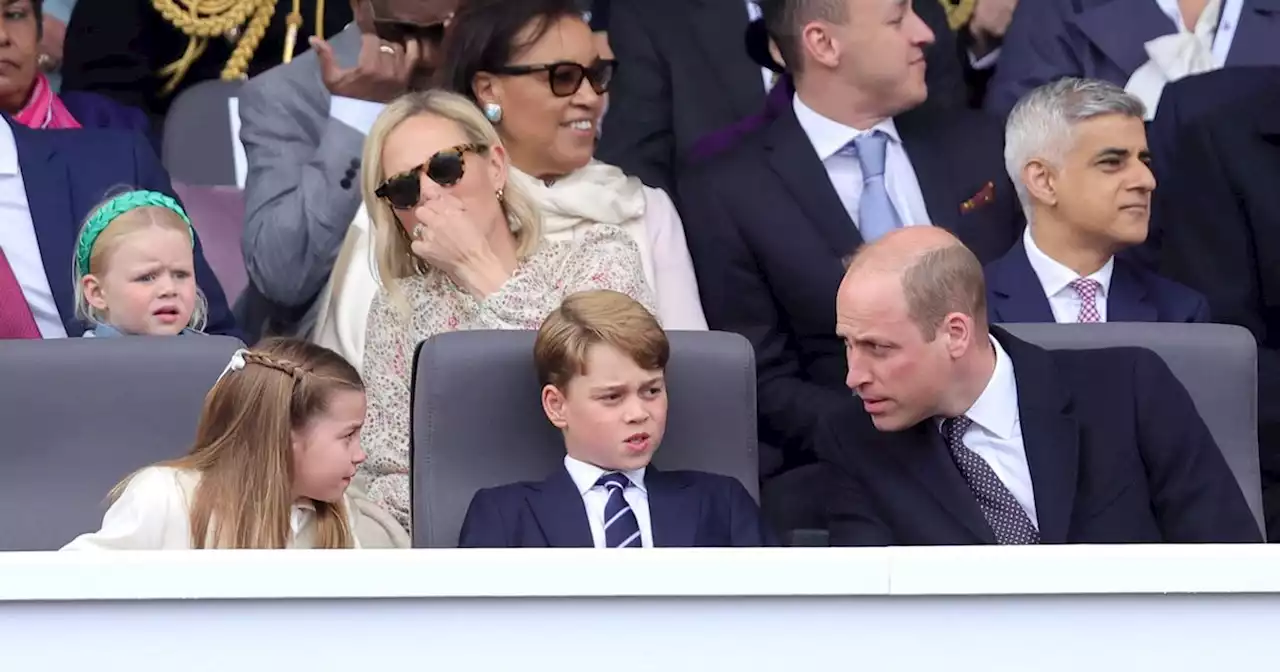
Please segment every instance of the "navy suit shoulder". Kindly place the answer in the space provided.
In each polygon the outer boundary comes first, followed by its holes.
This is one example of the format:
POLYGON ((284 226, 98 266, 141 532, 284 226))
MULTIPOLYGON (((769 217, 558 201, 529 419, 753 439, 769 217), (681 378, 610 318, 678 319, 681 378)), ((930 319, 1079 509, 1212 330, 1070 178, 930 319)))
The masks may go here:
MULTIPOLYGON (((1210 322, 1208 301, 1196 291, 1146 269, 1135 262, 1118 255, 1114 261, 1111 288, 1107 301, 1108 322, 1167 322, 1171 323, 1210 322)), ((987 290, 989 317, 992 323, 1021 323, 1054 322, 1055 318, 1038 276, 1031 265, 1024 242, 1020 240, 1007 254, 984 267, 987 290)))
MULTIPOLYGON (((649 504, 651 528, 656 546, 724 546, 747 547, 774 545, 773 537, 764 524, 757 505, 740 482, 730 477, 694 471, 661 471, 651 468, 645 480, 649 504)), ((479 490, 472 498, 459 535, 459 546, 472 548, 587 547, 592 545, 585 504, 566 472, 559 470, 546 480, 518 482, 479 490)))
POLYGON ((476 492, 469 505, 459 535, 458 548, 502 548, 519 547, 510 536, 511 531, 504 513, 518 509, 526 497, 529 484, 523 482, 482 489, 476 492))
POLYGON ((1203 294, 1183 284, 1142 267, 1135 262, 1117 257, 1116 262, 1117 266, 1123 264, 1146 286, 1148 293, 1156 301, 1159 322, 1206 323, 1212 320, 1207 300, 1203 294))

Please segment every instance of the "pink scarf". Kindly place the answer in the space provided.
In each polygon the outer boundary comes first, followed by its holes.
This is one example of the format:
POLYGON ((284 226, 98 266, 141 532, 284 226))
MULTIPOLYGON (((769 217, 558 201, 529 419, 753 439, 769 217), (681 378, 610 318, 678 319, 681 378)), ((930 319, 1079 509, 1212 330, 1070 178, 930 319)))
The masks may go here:
POLYGON ((27 103, 14 117, 17 122, 34 129, 76 129, 81 127, 77 120, 72 116, 52 89, 45 74, 38 74, 31 94, 27 103))

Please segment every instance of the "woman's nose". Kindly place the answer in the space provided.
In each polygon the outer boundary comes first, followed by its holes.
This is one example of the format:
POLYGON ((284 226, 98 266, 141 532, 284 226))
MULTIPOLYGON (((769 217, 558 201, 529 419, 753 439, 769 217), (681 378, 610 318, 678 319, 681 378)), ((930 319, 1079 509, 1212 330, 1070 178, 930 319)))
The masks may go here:
POLYGON ((420 205, 428 201, 437 198, 444 193, 444 188, 429 177, 424 169, 420 176, 420 205))

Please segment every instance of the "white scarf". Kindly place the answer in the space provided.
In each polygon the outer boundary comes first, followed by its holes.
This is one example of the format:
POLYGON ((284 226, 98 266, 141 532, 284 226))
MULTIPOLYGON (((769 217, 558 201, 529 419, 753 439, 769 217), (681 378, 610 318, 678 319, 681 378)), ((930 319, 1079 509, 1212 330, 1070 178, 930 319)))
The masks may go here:
POLYGON ((1221 4, 1221 0, 1210 0, 1197 21, 1194 31, 1188 31, 1181 17, 1174 18, 1177 32, 1156 38, 1144 44, 1149 60, 1133 72, 1125 87, 1128 92, 1142 100, 1147 109, 1147 120, 1153 119, 1165 85, 1187 76, 1201 73, 1216 69, 1212 46, 1217 27, 1221 4))
POLYGON ((510 166, 508 178, 529 196, 542 215, 544 239, 580 241, 588 226, 606 224, 621 227, 637 244, 649 286, 656 287, 651 247, 645 222, 646 200, 643 186, 639 179, 627 176, 617 167, 595 160, 549 185, 510 166))

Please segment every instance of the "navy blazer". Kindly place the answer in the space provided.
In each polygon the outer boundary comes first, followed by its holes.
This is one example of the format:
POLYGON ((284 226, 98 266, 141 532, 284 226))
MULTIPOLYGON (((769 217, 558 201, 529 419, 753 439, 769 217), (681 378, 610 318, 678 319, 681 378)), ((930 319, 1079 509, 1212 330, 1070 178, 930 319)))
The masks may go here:
MULTIPOLYGON (((165 170, 145 139, 137 133, 102 129, 32 130, 5 117, 13 132, 30 212, 47 278, 68 336, 79 336, 89 327, 75 317, 72 262, 75 243, 79 228, 91 210, 115 190, 129 187, 159 191, 176 197, 165 170)), ((241 338, 218 280, 205 260, 197 237, 194 252, 196 282, 209 302, 206 333, 230 335, 241 338)))
MULTIPOLYGON (((761 128, 741 137, 736 143, 691 169, 681 182, 682 218, 691 223, 685 231, 707 320, 712 329, 740 333, 752 343, 756 359, 761 442, 781 451, 792 466, 812 461, 811 435, 824 411, 847 401, 845 351, 835 332, 834 302, 847 260, 863 241, 789 103, 761 128)), ((932 224, 951 230, 985 264, 1006 253, 1021 234, 1024 220, 1003 162, 1003 127, 979 112, 943 110, 928 102, 894 119, 917 178, 932 224)))
MULTIPOLYGON (((1199 293, 1181 284, 1153 273, 1122 257, 1116 257, 1114 264, 1111 284, 1106 301, 1108 322, 1210 322, 1208 301, 1199 293)), ((1039 278, 1029 261, 1024 243, 1020 240, 1009 253, 985 267, 989 318, 992 323, 1025 323, 1056 322, 1039 278)))
MULTIPOLYGON (((1012 360, 1017 384, 1020 425, 1031 477, 1041 543, 1216 542, 1259 542, 1261 532, 1224 458, 1181 383, 1154 352, 1137 348, 1047 351, 1017 339, 996 327, 992 331, 1012 360)), ((820 429, 818 443, 831 488, 826 497, 832 546, 961 545, 995 543, 994 536, 965 480, 956 467, 932 418, 902 432, 878 432, 861 406, 851 406, 820 429)))
MULTIPOLYGON (((1124 86, 1134 71, 1148 60, 1144 45, 1148 41, 1175 31, 1177 26, 1159 8, 1155 0, 1037 0, 1019 4, 1005 37, 1001 54, 985 100, 985 109, 1002 117, 1007 115, 1019 98, 1032 89, 1065 76, 1100 79, 1124 86)), ((1243 0, 1240 17, 1225 63, 1226 67, 1280 65, 1280 42, 1274 38, 1280 33, 1280 0, 1243 0)))
MULTIPOLYGON (((661 471, 650 466, 646 471, 644 480, 648 496, 654 547, 755 547, 773 545, 771 535, 764 526, 758 507, 741 483, 731 477, 695 471, 661 471)), ((594 547, 583 497, 567 471, 562 467, 544 481, 515 483, 481 490, 473 496, 460 533, 459 548, 594 547)))

